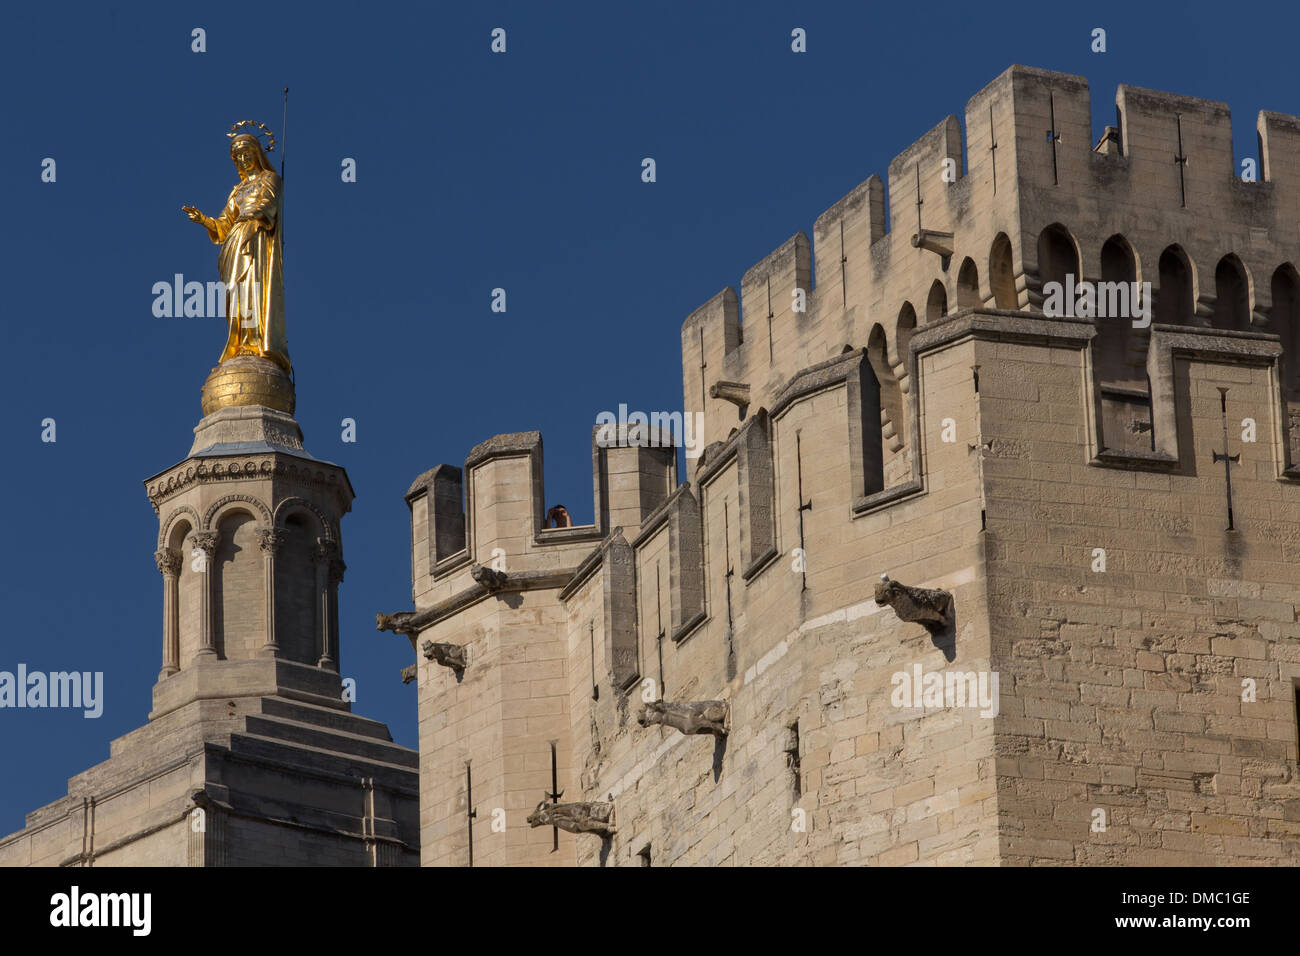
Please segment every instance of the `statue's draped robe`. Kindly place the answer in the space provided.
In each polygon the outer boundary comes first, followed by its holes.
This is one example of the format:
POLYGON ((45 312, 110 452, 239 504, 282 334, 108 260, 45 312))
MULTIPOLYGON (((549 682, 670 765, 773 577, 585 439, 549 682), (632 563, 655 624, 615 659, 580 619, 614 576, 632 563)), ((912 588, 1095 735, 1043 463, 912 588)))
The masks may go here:
POLYGON ((261 169, 254 179, 243 180, 233 188, 221 215, 207 222, 211 240, 221 245, 218 261, 219 276, 226 287, 226 303, 229 334, 220 362, 241 354, 260 354, 290 371, 284 316, 280 210, 282 190, 281 178, 273 171, 261 169))

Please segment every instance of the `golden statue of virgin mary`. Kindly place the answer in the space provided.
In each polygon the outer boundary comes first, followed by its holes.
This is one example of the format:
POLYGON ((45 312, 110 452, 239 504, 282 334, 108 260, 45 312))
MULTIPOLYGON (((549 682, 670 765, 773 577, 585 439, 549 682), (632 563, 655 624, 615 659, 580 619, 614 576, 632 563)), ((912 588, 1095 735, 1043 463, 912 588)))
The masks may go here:
POLYGON ((212 242, 221 246, 218 258, 219 277, 225 287, 228 336, 219 364, 239 356, 256 356, 268 359, 289 374, 291 367, 288 353, 283 301, 281 218, 282 181, 268 159, 257 136, 238 132, 243 127, 258 127, 270 137, 269 151, 274 149, 274 138, 264 125, 244 121, 232 127, 230 153, 240 180, 233 188, 219 217, 209 217, 193 206, 181 207, 191 220, 204 226, 212 242))

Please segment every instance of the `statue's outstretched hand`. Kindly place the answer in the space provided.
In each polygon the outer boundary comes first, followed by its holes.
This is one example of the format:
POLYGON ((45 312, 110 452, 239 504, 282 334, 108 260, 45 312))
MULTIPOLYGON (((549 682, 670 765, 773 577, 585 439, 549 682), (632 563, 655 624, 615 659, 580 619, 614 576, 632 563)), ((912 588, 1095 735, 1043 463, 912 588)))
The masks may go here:
POLYGON ((182 209, 191 221, 201 223, 204 218, 200 210, 191 206, 183 206, 182 209))

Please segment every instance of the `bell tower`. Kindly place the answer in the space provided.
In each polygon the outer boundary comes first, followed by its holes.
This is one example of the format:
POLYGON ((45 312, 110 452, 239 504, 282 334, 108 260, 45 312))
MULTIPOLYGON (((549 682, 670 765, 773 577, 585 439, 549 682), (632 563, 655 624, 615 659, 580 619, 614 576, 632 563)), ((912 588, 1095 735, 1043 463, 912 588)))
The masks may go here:
POLYGON ((226 291, 227 344, 201 390, 202 415, 186 458, 144 482, 160 526, 154 556, 162 581, 161 663, 147 724, 110 743, 109 759, 69 779, 67 796, 28 815, 25 829, 0 840, 0 865, 236 866, 240 865, 391 866, 419 864, 418 761, 416 751, 396 745, 384 724, 355 715, 340 672, 338 590, 345 573, 339 525, 355 497, 345 470, 308 454, 295 418, 295 392, 285 333, 279 176, 267 158, 275 143, 264 125, 243 121, 231 129, 231 153, 239 178, 219 216, 207 216, 191 205, 181 208, 220 248, 217 268, 226 291), (262 129, 270 140, 266 151, 244 128, 262 129))
POLYGON ((156 557, 163 584, 162 666, 154 692, 153 718, 193 700, 246 695, 250 689, 334 707, 341 703, 338 631, 338 589, 344 573, 339 521, 350 509, 354 495, 344 468, 312 457, 303 447, 301 430, 292 416, 295 403, 292 381, 278 365, 260 356, 242 355, 225 361, 211 373, 202 393, 204 414, 186 459, 145 482, 160 523, 156 557))

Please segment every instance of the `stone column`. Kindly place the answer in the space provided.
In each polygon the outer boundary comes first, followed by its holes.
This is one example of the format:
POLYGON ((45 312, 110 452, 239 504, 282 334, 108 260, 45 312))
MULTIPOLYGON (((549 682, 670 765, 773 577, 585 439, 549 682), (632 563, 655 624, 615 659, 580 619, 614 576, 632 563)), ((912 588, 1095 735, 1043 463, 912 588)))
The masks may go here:
POLYGON ((335 554, 329 561, 327 582, 328 590, 327 600, 328 612, 328 647, 331 658, 330 669, 338 672, 340 664, 338 614, 338 586, 343 580, 346 565, 338 555, 336 546, 335 554))
POLYGON ((155 552, 156 565, 163 576, 164 593, 163 598, 163 661, 159 681, 179 671, 179 624, 178 579, 183 556, 177 551, 168 547, 155 552))
POLYGON ((317 666, 324 669, 336 670, 336 663, 332 656, 330 600, 330 564, 337 559, 337 545, 330 539, 321 538, 317 540, 313 552, 316 574, 317 612, 316 616, 318 645, 320 650, 317 666))
POLYGON ((276 638, 275 623, 276 606, 275 593, 275 555, 288 536, 282 528, 258 529, 259 548, 264 558, 266 622, 266 639, 258 654, 263 657, 278 657, 280 649, 276 638))
POLYGON ((217 658, 215 646, 214 623, 213 567, 215 559, 215 554, 219 541, 219 533, 215 531, 203 531, 192 534, 193 547, 201 552, 199 571, 204 577, 200 590, 200 648, 195 657, 199 660, 213 660, 217 658))

